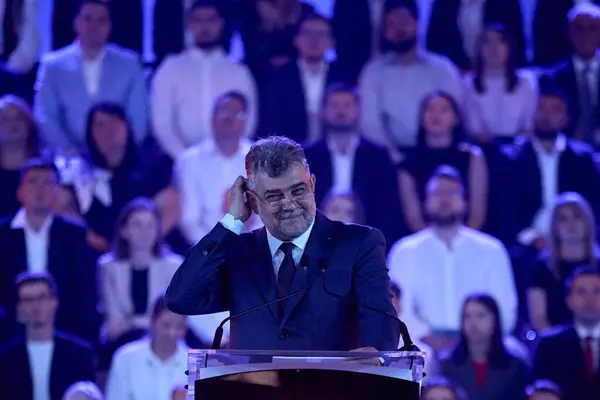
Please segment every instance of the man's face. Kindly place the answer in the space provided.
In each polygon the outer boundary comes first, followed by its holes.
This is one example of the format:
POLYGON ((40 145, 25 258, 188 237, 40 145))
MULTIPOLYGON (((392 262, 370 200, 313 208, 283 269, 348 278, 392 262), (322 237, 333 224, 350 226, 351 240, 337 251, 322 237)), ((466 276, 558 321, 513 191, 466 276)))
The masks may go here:
POLYGON ((32 169, 26 172, 19 187, 17 194, 18 198, 25 210, 38 214, 45 214, 51 211, 54 204, 57 191, 57 177, 52 169, 32 169))
POLYGON ((214 7, 201 7, 190 12, 188 19, 189 28, 196 45, 202 49, 209 49, 215 47, 220 43, 222 32, 223 32, 224 22, 219 13, 214 7))
POLYGON ((385 40, 393 47, 402 52, 410 50, 417 43, 417 37, 418 25, 416 20, 409 10, 405 8, 398 8, 389 12, 384 16, 383 27, 383 35, 385 40))
POLYGON ((108 6, 97 4, 86 4, 81 9, 74 22, 74 29, 77 34, 80 41, 85 45, 93 47, 97 47, 105 45, 107 43, 111 30, 111 24, 108 6))
POLYGON ((26 327, 34 329, 40 329, 54 324, 54 318, 58 305, 58 301, 51 291, 49 285, 45 282, 36 282, 22 285, 19 289, 18 295, 17 312, 19 321, 23 323, 26 327))
POLYGON ((460 183, 450 179, 444 178, 437 178, 428 183, 426 196, 425 207, 427 214, 434 225, 443 226, 453 225, 461 222, 465 214, 466 208, 466 203, 464 198, 463 189, 460 183))
POLYGON ((539 392, 534 392, 529 398, 529 400, 561 400, 560 397, 552 393, 537 391, 539 392))
POLYGON ((569 30, 570 39, 576 54, 585 59, 593 58, 600 43, 600 20, 588 15, 579 15, 574 19, 570 25, 569 30))
POLYGON ((220 101, 216 107, 213 117, 213 133, 217 139, 238 140, 245 135, 247 114, 244 104, 238 99, 231 97, 226 97, 220 101))
POLYGON ((301 24, 300 28, 295 38, 295 45, 299 52, 300 58, 306 59, 310 61, 317 61, 322 60, 326 51, 333 46, 331 35, 330 25, 325 21, 316 19, 312 19, 301 24))
POLYGON ((567 126, 568 120, 568 110, 564 100, 556 96, 541 96, 539 100, 535 115, 535 131, 541 133, 553 133, 562 131, 567 126))
POLYGON ((353 94, 346 92, 339 92, 330 94, 324 106, 323 117, 327 131, 342 132, 352 132, 357 130, 358 122, 359 107, 356 99, 353 94))
POLYGON ((573 313, 575 321, 587 326, 593 326, 600 323, 600 277, 592 274, 585 274, 574 279, 571 289, 567 297, 567 304, 573 313))
POLYGON ((257 212, 265 226, 272 235, 283 241, 290 241, 302 235, 313 222, 316 215, 316 204, 314 196, 315 178, 304 165, 296 164, 282 175, 274 178, 262 171, 257 172, 252 178, 256 195, 252 197, 253 208, 257 212))

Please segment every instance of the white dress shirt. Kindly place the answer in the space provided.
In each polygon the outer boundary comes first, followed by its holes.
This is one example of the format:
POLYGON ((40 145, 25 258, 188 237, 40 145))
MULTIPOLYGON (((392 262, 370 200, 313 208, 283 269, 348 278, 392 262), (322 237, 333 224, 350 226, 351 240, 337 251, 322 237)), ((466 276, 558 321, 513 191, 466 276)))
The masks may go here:
POLYGON ((587 328, 581 325, 576 323, 574 327, 582 344, 582 348, 586 344, 585 342, 586 338, 592 338, 591 345, 592 353, 595 369, 598 370, 599 363, 600 339, 600 324, 599 324, 593 328, 587 328))
MULTIPOLYGON (((277 276, 280 267, 284 259, 285 255, 279 246, 284 242, 274 237, 267 229, 267 238, 270 251, 272 257, 273 267, 275 272, 275 276, 277 276)), ((296 265, 300 263, 304 251, 314 225, 314 220, 303 234, 291 241, 295 246, 292 250, 292 256, 296 265)), ((223 226, 236 234, 242 233, 243 223, 235 218, 230 214, 226 214, 220 221, 223 226)))
POLYGON ((334 141, 329 138, 326 141, 331 154, 333 174, 332 192, 338 194, 346 194, 353 190, 353 182, 354 162, 356 151, 360 141, 359 137, 356 135, 350 138, 346 152, 342 153, 334 141))
POLYGON ((29 272, 43 272, 47 270, 47 263, 49 244, 49 240, 50 228, 54 219, 50 215, 42 225, 39 231, 34 230, 28 223, 24 209, 20 209, 12 220, 11 225, 12 229, 24 229, 27 261, 27 267, 29 272))
POLYGON ((457 20, 457 24, 461 33, 463 46, 465 52, 469 59, 474 60, 476 52, 477 45, 479 42, 483 26, 485 0, 461 0, 457 20))
POLYGON ((93 99, 97 98, 100 90, 100 82, 102 71, 102 66, 104 58, 105 53, 101 53, 97 58, 93 60, 87 59, 82 59, 82 71, 86 90, 90 98, 93 99))
POLYGON ((447 330, 459 332, 460 327, 460 311, 466 297, 475 292, 487 292, 495 298, 500 309, 504 328, 508 333, 514 328, 517 308, 517 296, 509 256, 501 242, 490 236, 466 227, 461 227, 449 248, 436 234, 433 229, 429 228, 402 239, 393 246, 388 257, 388 266, 391 279, 403 289, 403 318, 415 339, 420 339, 436 330, 447 330))
POLYGON ((185 372, 187 368, 187 347, 182 342, 178 344, 175 354, 167 361, 160 360, 152 351, 149 338, 145 338, 123 345, 115 354, 110 369, 106 386, 106 400, 171 400, 171 395, 174 388, 187 383, 185 372))
MULTIPOLYGON (((188 149, 176 162, 174 170, 176 180, 180 194, 181 208, 181 227, 184 235, 190 243, 195 243, 207 234, 221 218, 225 211, 224 206, 227 191, 238 176, 245 176, 245 157, 252 143, 246 139, 241 140, 238 152, 230 157, 223 156, 213 139, 209 137, 198 144, 188 149)), ((259 220, 255 217, 249 220, 246 227, 251 230, 260 226, 259 220)))
POLYGON ((484 92, 479 94, 474 87, 474 75, 467 76, 463 81, 465 120, 468 132, 475 134, 488 133, 496 136, 509 137, 533 131, 533 122, 538 96, 537 80, 530 72, 521 70, 517 74, 517 85, 511 93, 506 90, 506 78, 503 76, 483 78, 484 92))
POLYGON ((547 236, 549 232, 552 212, 558 192, 558 172, 560 157, 566 147, 567 143, 565 136, 561 134, 556 139, 554 152, 549 153, 538 144, 534 139, 532 142, 541 175, 542 203, 533 220, 532 227, 527 228, 518 234, 518 241, 524 245, 528 245, 539 236, 547 236))
POLYGON ((298 64, 300 72, 300 76, 304 91, 309 129, 308 136, 310 143, 315 141, 321 136, 321 120, 320 116, 322 105, 323 94, 325 89, 328 66, 327 62, 322 62, 321 66, 315 70, 311 68, 303 61, 299 59, 298 64))
POLYGON ((239 91, 247 98, 248 108, 247 133, 254 133, 258 108, 256 88, 247 66, 231 61, 222 50, 206 53, 196 48, 192 48, 174 56, 168 57, 157 70, 152 83, 151 100, 151 116, 154 132, 163 150, 175 160, 189 147, 198 143, 203 139, 210 136, 212 131, 212 119, 215 103, 220 96, 229 91, 239 91))
POLYGON ((31 376, 32 380, 33 396, 33 400, 50 400, 50 381, 52 357, 53 357, 54 343, 53 341, 47 341, 41 342, 27 341, 26 345, 28 356, 31 376))

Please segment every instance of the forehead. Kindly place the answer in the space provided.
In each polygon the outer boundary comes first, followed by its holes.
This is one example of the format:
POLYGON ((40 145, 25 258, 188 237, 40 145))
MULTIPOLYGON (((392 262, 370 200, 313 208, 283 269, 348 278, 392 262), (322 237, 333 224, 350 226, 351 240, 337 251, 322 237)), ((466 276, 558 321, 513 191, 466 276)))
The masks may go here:
POLYGON ((318 18, 314 18, 305 21, 301 24, 300 29, 303 30, 320 30, 322 31, 329 30, 330 26, 328 22, 322 19, 318 18))
POLYGON ((587 26, 598 23, 600 20, 592 15, 588 13, 581 13, 574 17, 572 24, 574 26, 587 26))
POLYGON ((574 288, 580 286, 592 286, 592 285, 596 287, 600 286, 600 276, 592 274, 584 274, 576 277, 573 281, 572 285, 574 288))
POLYGON ((356 97, 353 93, 346 91, 337 91, 339 92, 334 92, 330 94, 327 98, 327 103, 328 105, 332 103, 339 104, 343 104, 354 103, 358 102, 356 97))
POLYGON ((214 18, 219 18, 220 16, 218 11, 215 7, 209 6, 206 6, 202 7, 198 7, 192 10, 190 14, 192 16, 198 18, 207 18, 205 19, 214 18))
POLYGON ((20 297, 25 297, 38 295, 44 293, 50 292, 49 285, 45 282, 33 282, 24 284, 20 287, 18 292, 20 297))
POLYGON ((539 105, 543 107, 551 107, 555 108, 562 107, 566 108, 566 104, 564 100, 560 97, 555 95, 545 95, 540 97, 539 101, 539 105))
POLYGON ((284 191, 297 184, 303 183, 308 184, 310 180, 310 175, 308 169, 303 165, 297 164, 292 166, 289 170, 277 177, 270 177, 265 171, 260 170, 255 174, 254 179, 258 190, 263 192, 270 191, 284 191))
POLYGON ((446 189, 450 190, 455 189, 461 189, 461 184, 456 180, 444 177, 434 178, 430 180, 427 186, 427 190, 431 192, 432 191, 434 192, 441 189, 443 190, 446 189))
POLYGON ((107 5, 97 4, 93 4, 89 3, 91 4, 86 4, 82 6, 80 10, 80 14, 84 16, 98 16, 100 17, 109 16, 109 10, 107 5))
POLYGON ((415 21, 415 19, 413 15, 407 8, 403 7, 399 7, 394 9, 387 12, 384 17, 386 22, 404 21, 408 20, 415 21))
POLYGON ((215 109, 234 108, 241 109, 245 108, 244 103, 242 100, 236 97, 231 96, 227 96, 218 101, 218 102, 215 109))
POLYGON ((127 221, 136 220, 142 220, 155 219, 155 217, 153 213, 149 210, 145 209, 140 209, 133 211, 130 215, 127 221))

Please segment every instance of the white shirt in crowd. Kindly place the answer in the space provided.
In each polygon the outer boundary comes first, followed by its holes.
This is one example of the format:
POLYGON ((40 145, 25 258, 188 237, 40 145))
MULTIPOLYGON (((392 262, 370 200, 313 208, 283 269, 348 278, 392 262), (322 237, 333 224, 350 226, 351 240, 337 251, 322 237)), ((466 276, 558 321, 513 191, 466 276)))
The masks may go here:
POLYGON ((11 222, 11 229, 21 229, 24 231, 28 272, 37 273, 47 271, 47 263, 50 234, 50 229, 54 218, 50 215, 42 225, 39 231, 34 230, 29 224, 26 217, 25 210, 21 208, 14 217, 11 222))
POLYGON ((416 59, 410 63, 403 64, 392 54, 387 54, 376 57, 365 66, 360 81, 362 130, 369 139, 387 146, 412 146, 416 144, 419 125, 419 115, 422 99, 434 90, 442 90, 448 92, 459 102, 461 97, 461 92, 459 76, 456 67, 445 57, 422 50, 420 50, 416 59))
POLYGON ((171 400, 171 393, 175 387, 184 385, 187 381, 185 373, 187 369, 187 346, 183 343, 179 343, 175 354, 167 361, 160 360, 151 349, 149 337, 123 345, 114 355, 108 377, 105 392, 106 400, 171 400))
POLYGON ((517 85, 511 93, 506 89, 507 81, 504 76, 492 77, 483 77, 482 81, 485 91, 479 94, 475 88, 473 75, 468 76, 463 80, 465 121, 467 130, 475 134, 488 133, 495 136, 508 137, 533 131, 533 123, 538 97, 537 79, 529 72, 519 70, 517 74, 517 85))
POLYGON ((300 59, 298 65, 300 72, 301 81, 303 86, 306 105, 309 132, 308 137, 311 142, 316 141, 319 137, 321 133, 321 121, 320 114, 322 106, 322 101, 325 88, 328 69, 329 65, 324 61, 319 69, 313 70, 300 59))
MULTIPOLYGON (((238 152, 230 158, 222 155, 212 137, 208 137, 200 143, 188 149, 177 161, 174 168, 175 178, 180 192, 181 210, 181 227, 184 235, 190 243, 195 243, 207 234, 221 218, 226 211, 225 206, 226 193, 238 176, 245 175, 245 157, 252 143, 246 139, 241 140, 238 152)), ((261 226, 254 215, 247 223, 247 228, 251 229, 261 226)))
POLYGON ((103 51, 98 57, 92 60, 82 58, 82 70, 86 91, 90 99, 94 99, 98 96, 100 89, 100 83, 104 58, 105 53, 103 51))
POLYGON ((484 9, 486 0, 460 0, 460 4, 457 19, 457 24, 461 34, 463 48, 469 59, 474 60, 477 46, 482 32, 484 17, 484 9))
POLYGON ((33 400, 50 400, 50 384, 51 366, 54 347, 54 343, 51 339, 50 341, 34 342, 36 341, 27 341, 26 345, 29 361, 33 392, 33 400))
POLYGON ((237 91, 246 96, 248 103, 248 111, 247 130, 249 134, 253 132, 256 126, 258 106, 256 88, 247 66, 231 61, 221 49, 208 53, 193 47, 175 56, 168 57, 157 70, 153 81, 151 94, 152 122, 155 135, 164 151, 174 159, 181 155, 187 148, 198 143, 211 134, 213 113, 216 100, 228 91, 237 91))
POLYGON ((498 303, 505 331, 510 332, 514 328, 517 309, 517 298, 513 275, 509 257, 505 248, 498 240, 488 235, 462 226, 450 246, 438 238, 433 229, 428 228, 398 241, 392 248, 388 257, 388 265, 391 279, 403 289, 403 318, 415 339, 421 338, 435 331, 460 331, 460 311, 465 298, 472 293, 481 292, 489 293, 498 303))
POLYGON ((341 194, 349 193, 353 187, 353 181, 354 165, 356 150, 360 142, 360 137, 356 135, 350 138, 348 145, 348 147, 344 153, 339 148, 334 141, 329 138, 326 141, 331 154, 333 178, 332 193, 341 194))
POLYGON ((560 156, 567 146, 567 141, 565 136, 561 134, 556 139, 554 151, 549 153, 541 147, 534 139, 532 143, 536 155, 541 177, 542 203, 533 220, 532 226, 521 231, 518 235, 518 241, 524 245, 529 245, 539 236, 545 237, 549 232, 552 212, 558 192, 558 172, 560 156))
MULTIPOLYGON (((38 27, 38 3, 49 0, 23 0, 22 19, 19 29, 15 31, 17 38, 16 49, 8 56, 7 65, 8 68, 21 73, 26 73, 30 72, 34 65, 38 61, 41 39, 38 27)), ((7 0, 0 0, 0 26, 5 19, 6 12, 12 11, 6 9, 7 0)), ((0 54, 4 53, 4 31, 0 28, 0 54)))

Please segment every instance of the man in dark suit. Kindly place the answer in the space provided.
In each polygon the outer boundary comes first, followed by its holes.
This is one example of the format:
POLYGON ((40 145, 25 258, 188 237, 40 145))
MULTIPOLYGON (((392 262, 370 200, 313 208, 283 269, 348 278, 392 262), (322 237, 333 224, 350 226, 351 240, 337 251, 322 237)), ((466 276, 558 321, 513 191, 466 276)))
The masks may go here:
POLYGON ((596 267, 584 267, 575 271, 573 275, 567 283, 567 304, 573 313, 573 325, 557 328, 543 336, 536 351, 534 365, 534 376, 539 379, 549 379, 557 383, 563 391, 565 400, 596 400, 600 398, 600 375, 599 360, 600 340, 600 273, 596 267))
POLYGON ((238 349, 350 350, 365 347, 387 350, 396 349, 399 338, 399 327, 396 321, 374 312, 356 307, 328 293, 346 296, 386 312, 394 313, 390 296, 389 279, 385 261, 385 240, 379 231, 367 227, 330 221, 316 210, 315 194, 315 176, 311 174, 302 147, 286 137, 272 137, 256 142, 246 156, 246 171, 248 178, 238 177, 230 190, 228 214, 189 251, 182 265, 175 274, 166 292, 166 302, 169 309, 180 314, 206 314, 229 310, 232 315, 298 291, 302 293, 278 304, 261 309, 231 321, 230 348, 238 349), (239 234, 254 211, 260 216, 265 227, 250 233, 239 234))
POLYGON ((14 311, 15 295, 12 284, 18 274, 25 271, 36 272, 48 271, 53 275, 61 289, 60 298, 61 305, 58 309, 56 324, 58 328, 80 336, 94 343, 98 336, 98 320, 96 310, 96 291, 95 266, 86 238, 86 227, 52 212, 58 186, 58 172, 52 162, 33 158, 22 167, 21 180, 17 195, 22 207, 16 215, 0 223, 0 304, 9 312, 14 311))
POLYGON ((312 172, 320 178, 316 181, 315 199, 320 209, 324 208, 323 200, 330 194, 347 194, 351 192, 360 200, 364 213, 364 223, 383 231, 387 244, 393 244, 403 233, 402 215, 399 200, 396 169, 390 160, 387 150, 363 138, 358 131, 358 118, 360 107, 359 95, 351 85, 335 84, 327 88, 323 101, 322 122, 325 138, 305 148, 305 153, 312 172))
POLYGON ((54 324, 54 317, 59 304, 55 282, 48 273, 26 273, 19 275, 15 287, 18 296, 17 313, 19 321, 25 325, 25 336, 12 341, 0 351, 0 386, 2 400, 29 400, 44 398, 54 400, 60 400, 69 386, 78 381, 94 381, 94 357, 90 346, 78 338, 55 331, 54 324))
POLYGON ((581 3, 572 8, 568 14, 568 37, 572 46, 572 51, 569 57, 557 65, 547 74, 541 77, 540 86, 550 86, 555 87, 566 94, 571 100, 570 111, 570 121, 564 133, 589 143, 600 149, 600 59, 597 54, 598 43, 600 43, 600 6, 588 3, 581 3))
POLYGON ((332 47, 333 43, 329 21, 324 17, 317 14, 311 14, 301 22, 294 41, 295 46, 298 52, 298 58, 277 69, 272 72, 264 94, 265 104, 261 109, 261 127, 258 131, 265 135, 284 135, 300 143, 317 139, 321 135, 320 114, 323 94, 327 85, 336 82, 354 83, 347 69, 338 63, 328 63, 325 59, 325 52, 332 47))

